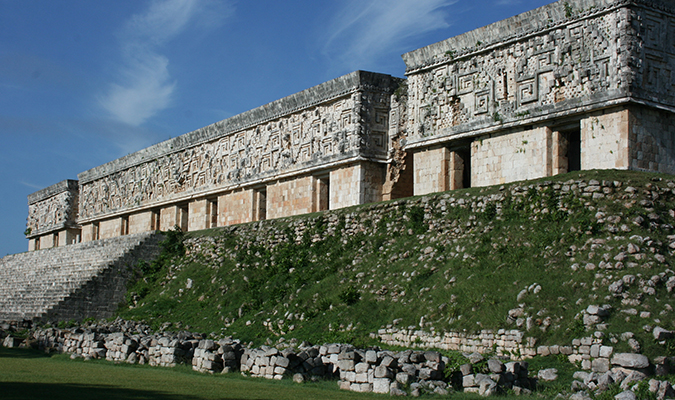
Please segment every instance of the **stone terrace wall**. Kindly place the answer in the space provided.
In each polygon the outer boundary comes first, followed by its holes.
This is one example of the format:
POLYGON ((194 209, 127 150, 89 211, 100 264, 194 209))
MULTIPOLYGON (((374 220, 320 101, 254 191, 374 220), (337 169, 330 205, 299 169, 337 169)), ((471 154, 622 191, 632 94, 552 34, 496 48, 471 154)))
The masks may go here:
POLYGON ((186 200, 196 195, 210 195, 299 173, 308 173, 352 161, 372 160, 385 163, 387 156, 387 141, 389 98, 400 82, 388 75, 357 71, 179 137, 158 144, 80 174, 80 223, 119 213, 186 200))
POLYGON ((143 234, 126 236, 118 238, 91 242, 6 256, 0 260, 0 293, 4 293, 0 300, 0 320, 16 320, 29 319, 55 321, 74 319, 79 320, 87 317, 106 318, 111 316, 126 293, 126 281, 131 275, 133 266, 139 260, 149 260, 157 256, 159 250, 158 243, 161 235, 149 232, 143 234))

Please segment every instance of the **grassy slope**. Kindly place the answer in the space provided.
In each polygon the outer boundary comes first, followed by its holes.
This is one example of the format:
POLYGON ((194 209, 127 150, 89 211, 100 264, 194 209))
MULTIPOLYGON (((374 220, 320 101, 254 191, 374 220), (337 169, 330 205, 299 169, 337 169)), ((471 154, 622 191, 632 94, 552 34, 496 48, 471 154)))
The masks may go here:
MULTIPOLYGON (((425 330, 478 330, 516 327, 506 322, 509 310, 521 307, 535 325, 526 335, 536 337, 539 343, 569 344, 572 338, 588 335, 577 315, 590 304, 610 304, 612 308, 605 339, 632 330, 649 356, 673 351, 653 341, 643 325, 675 329, 671 309, 674 293, 668 293, 662 281, 654 286, 655 295, 644 294, 640 285, 661 272, 668 279, 673 258, 668 247, 675 206, 672 176, 622 171, 590 171, 554 177, 554 183, 588 183, 591 179, 622 182, 622 186, 603 200, 571 194, 559 196, 543 181, 518 183, 497 187, 467 189, 399 201, 187 234, 189 255, 153 265, 159 270, 131 289, 129 305, 120 308, 122 318, 143 319, 156 326, 169 321, 172 329, 190 329, 232 336, 256 343, 281 337, 318 342, 350 342, 360 345, 373 343, 368 334, 394 322, 403 327, 423 325, 425 330), (609 295, 608 285, 630 273, 637 279, 626 291, 626 299, 609 295), (624 269, 599 269, 601 260, 616 264, 615 256, 625 253, 624 269), (647 319, 619 311, 630 308, 651 313, 647 319), (626 251, 630 242, 640 248, 641 260, 626 251), (531 290, 517 301, 518 292, 541 285, 541 291, 531 290), (629 185, 638 189, 634 194, 624 191, 629 185), (648 214, 656 214, 659 219, 652 224, 648 214), (192 248, 189 242, 200 242, 199 249, 192 248), (599 222, 597 212, 606 214, 599 222), (594 270, 584 268, 591 262, 594 270), (630 232, 620 231, 623 224, 630 232)), ((619 341, 615 346, 626 350, 626 343, 619 341)))

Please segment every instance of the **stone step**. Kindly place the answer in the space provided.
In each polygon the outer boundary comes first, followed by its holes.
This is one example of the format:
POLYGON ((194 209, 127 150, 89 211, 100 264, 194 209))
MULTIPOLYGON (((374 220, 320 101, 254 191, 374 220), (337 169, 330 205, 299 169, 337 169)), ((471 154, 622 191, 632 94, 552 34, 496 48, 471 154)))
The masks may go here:
MULTIPOLYGON (((158 242, 162 236, 152 232, 96 241, 6 256, 0 260, 0 293, 6 294, 0 298, 0 320, 19 319, 38 319, 52 315, 67 315, 82 319, 89 316, 106 318, 96 313, 108 314, 123 297, 124 284, 110 292, 110 304, 94 304, 89 300, 92 296, 85 291, 88 286, 95 286, 107 281, 116 282, 120 276, 128 276, 127 266, 140 259, 151 260, 159 251, 158 242)), ((104 287, 97 292, 105 291, 104 287)))

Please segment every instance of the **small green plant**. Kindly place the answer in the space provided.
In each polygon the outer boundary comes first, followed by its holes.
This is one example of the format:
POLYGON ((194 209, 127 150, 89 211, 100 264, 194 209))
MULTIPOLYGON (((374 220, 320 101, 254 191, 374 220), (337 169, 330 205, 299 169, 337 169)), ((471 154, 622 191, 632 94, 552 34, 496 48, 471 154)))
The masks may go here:
POLYGON ((485 220, 490 221, 494 219, 497 215, 497 208, 495 203, 491 202, 487 204, 486 204, 484 213, 483 213, 485 220))
POLYGON ((401 81, 398 86, 394 93, 396 100, 399 101, 403 98, 407 97, 408 88, 407 81, 401 81))
POLYGON ((428 224, 425 223, 424 218, 424 209, 418 206, 414 206, 409 209, 408 214, 409 218, 408 225, 412 230, 414 234, 422 234, 428 230, 428 224))
POLYGON ((573 14, 573 8, 568 2, 564 2, 563 7, 564 5, 566 19, 567 18, 572 18, 573 14))
POLYGON ((24 236, 29 236, 32 232, 32 228, 28 227, 29 228, 26 228, 24 232, 24 236))
POLYGON ((356 303, 360 300, 360 294, 357 289, 353 286, 349 286, 343 290, 339 295, 340 300, 347 305, 352 305, 356 303))

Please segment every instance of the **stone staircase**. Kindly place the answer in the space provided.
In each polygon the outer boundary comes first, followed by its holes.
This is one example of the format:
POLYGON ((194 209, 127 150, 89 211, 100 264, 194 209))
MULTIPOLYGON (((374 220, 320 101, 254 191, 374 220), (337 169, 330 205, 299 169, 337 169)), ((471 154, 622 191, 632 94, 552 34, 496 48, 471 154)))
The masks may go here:
POLYGON ((111 317, 125 296, 127 281, 131 277, 133 266, 140 260, 150 261, 159 254, 159 242, 162 238, 161 234, 148 232, 138 234, 10 255, 0 259, 0 320, 29 320, 42 321, 81 320, 88 317, 105 318, 111 317))

